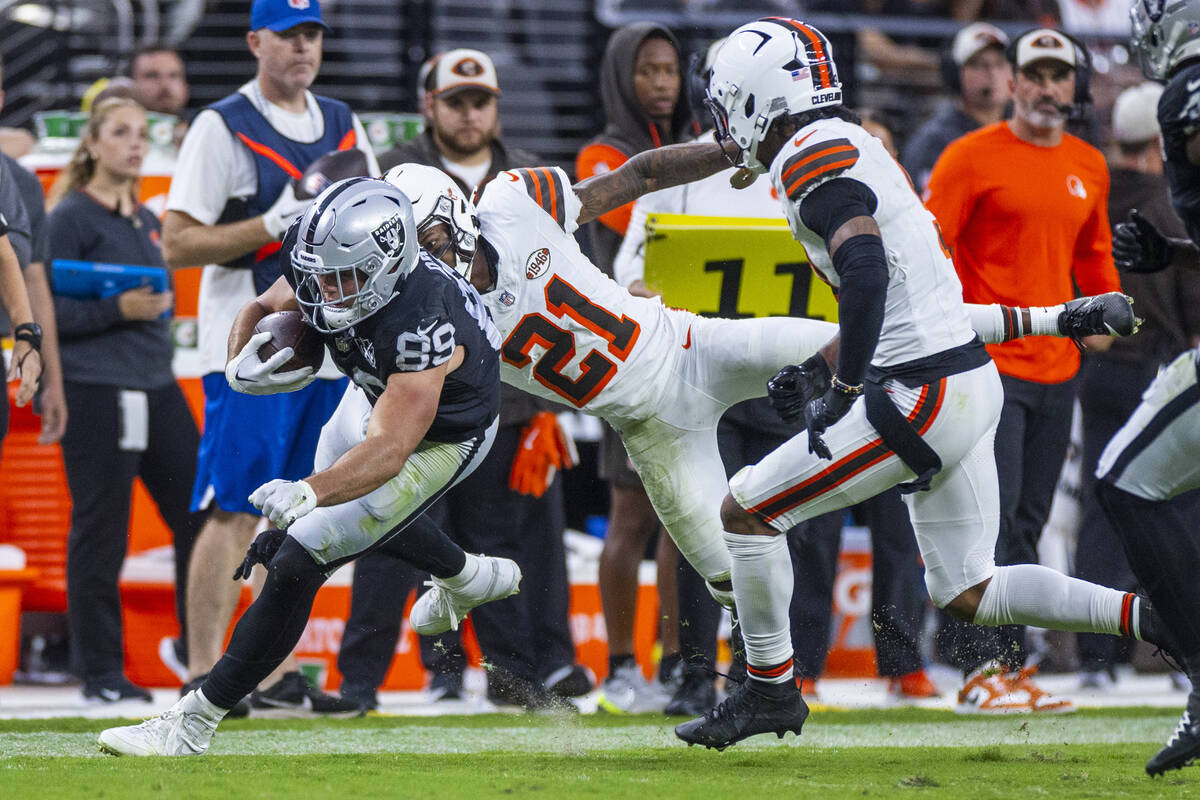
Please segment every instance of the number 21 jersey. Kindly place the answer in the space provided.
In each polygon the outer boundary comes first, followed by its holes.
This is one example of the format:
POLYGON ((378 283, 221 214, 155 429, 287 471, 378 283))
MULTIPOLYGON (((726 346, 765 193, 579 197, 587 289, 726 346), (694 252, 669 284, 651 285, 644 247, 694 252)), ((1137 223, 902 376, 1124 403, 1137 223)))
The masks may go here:
POLYGON ((501 333, 501 378, 507 383, 541 397, 569 404, 612 420, 642 418, 662 392, 662 378, 677 355, 689 314, 667 310, 657 299, 635 297, 606 276, 583 255, 573 237, 582 204, 559 167, 501 171, 485 188, 476 205, 482 236, 498 256, 496 288, 482 297, 501 333))

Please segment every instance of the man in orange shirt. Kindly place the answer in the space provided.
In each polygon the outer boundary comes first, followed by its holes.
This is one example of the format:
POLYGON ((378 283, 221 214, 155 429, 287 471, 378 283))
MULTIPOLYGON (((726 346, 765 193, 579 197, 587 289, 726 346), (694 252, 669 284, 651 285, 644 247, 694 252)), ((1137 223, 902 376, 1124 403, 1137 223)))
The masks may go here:
MULTIPOLYGON (((1006 51, 1013 66, 1013 118, 976 130, 950 144, 933 168, 925 198, 951 248, 966 302, 1051 305, 1074 298, 1077 289, 1085 294, 1120 290, 1113 262, 1107 209, 1110 176, 1102 153, 1064 130, 1067 118, 1087 103, 1087 51, 1060 31, 1044 28, 1026 32, 1006 51)), ((1069 440, 1079 356, 1072 343, 1059 339, 1033 337, 987 347, 1001 374, 1006 396, 994 443, 1000 486, 1001 524, 995 557, 998 565, 1038 562, 1036 546, 1048 513, 1069 440)), ((958 699, 960 710, 1061 712, 1075 709, 1071 701, 1053 697, 1033 685, 1026 663, 1023 627, 961 631, 955 657, 966 678, 958 699), (1008 675, 1003 682, 986 680, 999 672, 1008 675)), ((1092 336, 1087 345, 1104 349, 1110 340, 1092 336)))

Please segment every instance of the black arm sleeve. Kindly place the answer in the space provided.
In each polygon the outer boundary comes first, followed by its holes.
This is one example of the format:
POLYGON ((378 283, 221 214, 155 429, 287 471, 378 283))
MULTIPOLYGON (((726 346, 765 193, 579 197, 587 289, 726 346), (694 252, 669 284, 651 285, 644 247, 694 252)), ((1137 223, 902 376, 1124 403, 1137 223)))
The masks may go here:
POLYGON ((882 325, 888 281, 887 261, 881 238, 871 234, 860 234, 847 240, 840 245, 833 257, 833 265, 839 276, 841 285, 838 294, 838 308, 841 342, 838 360, 837 378, 844 383, 856 385, 861 383, 876 347, 882 325))
MULTIPOLYGON (((888 277, 886 257, 880 237, 863 233, 842 242, 832 256, 833 266, 840 279, 838 301, 841 341, 836 374, 841 382, 853 385, 861 384, 874 352, 882 325, 888 277)), ((806 196, 800 204, 800 217, 805 226, 825 239, 827 247, 835 232, 848 220, 861 216, 873 216, 878 206, 878 199, 871 188, 854 178, 838 177, 819 186, 806 196)))
POLYGON ((878 201, 872 189, 856 179, 845 177, 838 177, 823 183, 803 198, 800 207, 800 218, 804 225, 819 235, 828 243, 839 227, 847 221, 859 216, 872 216, 877 209, 878 201))

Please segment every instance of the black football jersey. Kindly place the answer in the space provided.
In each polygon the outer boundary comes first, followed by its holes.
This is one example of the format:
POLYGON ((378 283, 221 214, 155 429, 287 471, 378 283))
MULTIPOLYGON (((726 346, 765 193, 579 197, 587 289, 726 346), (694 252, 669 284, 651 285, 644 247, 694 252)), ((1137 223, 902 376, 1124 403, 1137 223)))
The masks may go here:
POLYGON ((1158 118, 1162 132, 1165 163, 1165 174, 1169 183, 1172 202, 1176 212, 1183 221, 1193 242, 1200 244, 1200 167, 1190 163, 1187 154, 1187 141, 1200 127, 1200 63, 1195 63, 1176 73, 1167 84, 1158 104, 1158 118))
MULTIPOLYGON (((396 285, 392 298, 383 308, 342 332, 322 335, 337 367, 368 394, 372 406, 385 389, 389 376, 398 372, 424 371, 449 361, 457 344, 466 348, 463 363, 446 377, 435 417, 424 439, 440 442, 459 442, 482 432, 497 417, 499 406, 499 359, 500 335, 475 289, 463 278, 420 249, 414 270, 396 285)), ((290 253, 295 241, 293 229, 283 241, 284 253, 290 253)), ((294 289, 297 283, 297 275, 290 267, 284 273, 294 289)))

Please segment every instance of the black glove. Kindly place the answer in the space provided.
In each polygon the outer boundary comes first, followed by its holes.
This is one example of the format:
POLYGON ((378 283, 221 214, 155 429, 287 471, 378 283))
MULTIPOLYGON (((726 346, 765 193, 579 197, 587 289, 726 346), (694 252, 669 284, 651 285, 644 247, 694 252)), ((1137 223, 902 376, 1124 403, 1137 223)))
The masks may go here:
POLYGON ((275 555, 281 546, 287 534, 286 531, 272 529, 263 532, 256 537, 248 549, 245 558, 233 575, 233 580, 249 579, 254 566, 260 563, 266 566, 275 555))
POLYGON ((823 394, 829 386, 830 372, 824 359, 819 353, 801 364, 786 366, 767 382, 768 396, 773 407, 782 420, 787 423, 792 423, 803 417, 805 408, 811 400, 823 394))
POLYGON ((1129 212, 1128 220, 1115 225, 1113 240, 1113 250, 1114 262, 1119 272, 1152 273, 1167 268, 1171 259, 1171 249, 1169 240, 1157 230, 1153 223, 1145 219, 1135 208, 1129 212))
POLYGON ((860 392, 850 393, 838 389, 831 385, 823 395, 812 400, 804 408, 805 422, 809 436, 809 452, 817 454, 820 458, 832 460, 832 453, 822 438, 824 431, 843 418, 850 409, 860 392))

